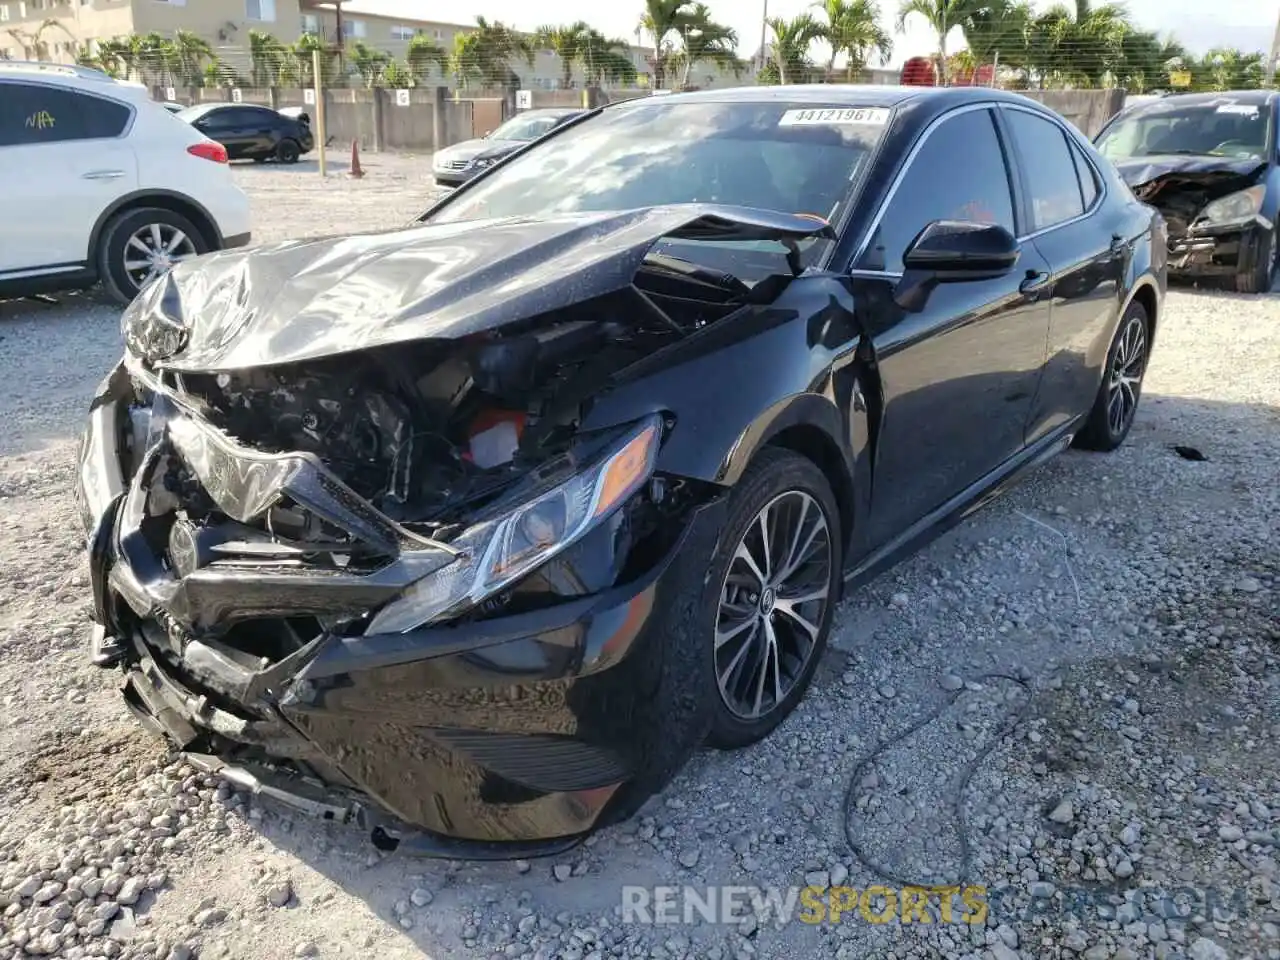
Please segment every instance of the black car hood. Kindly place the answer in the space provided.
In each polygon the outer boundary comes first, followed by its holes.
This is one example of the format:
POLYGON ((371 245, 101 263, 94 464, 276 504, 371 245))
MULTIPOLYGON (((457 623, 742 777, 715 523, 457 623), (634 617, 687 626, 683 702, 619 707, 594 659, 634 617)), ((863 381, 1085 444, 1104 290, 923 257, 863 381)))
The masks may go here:
POLYGON ((240 251, 223 252, 180 265, 143 293, 126 312, 124 323, 129 348, 161 369, 214 372, 301 361, 417 340, 461 338, 617 291, 630 284, 653 244, 663 238, 748 241, 834 236, 828 223, 807 217, 712 204, 681 204, 623 212, 581 213, 540 220, 510 219, 427 225, 374 234, 281 243, 240 251))
POLYGON ((1266 166, 1265 161, 1202 155, 1184 155, 1177 154, 1140 157, 1114 161, 1114 165, 1129 186, 1134 187, 1171 175, 1200 178, 1217 178, 1223 176, 1250 177, 1266 166))

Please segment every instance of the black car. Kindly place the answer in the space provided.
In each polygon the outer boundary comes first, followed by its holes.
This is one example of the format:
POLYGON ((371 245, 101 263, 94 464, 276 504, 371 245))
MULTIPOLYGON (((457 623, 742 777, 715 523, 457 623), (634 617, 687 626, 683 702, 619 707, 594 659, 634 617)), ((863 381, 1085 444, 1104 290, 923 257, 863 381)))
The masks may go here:
POLYGON ((1122 110, 1098 135, 1095 142, 1100 152, 1114 163, 1138 197, 1163 212, 1170 236, 1169 269, 1171 275, 1225 279, 1245 293, 1268 292, 1274 285, 1278 255, 1277 224, 1280 220, 1280 145, 1277 118, 1278 95, 1272 90, 1166 96, 1122 110))
POLYGON ((126 356, 96 392, 80 461, 79 499, 91 549, 96 661, 121 665, 128 705, 203 767, 314 813, 363 825, 380 845, 448 856, 518 856, 557 850, 661 788, 701 743, 734 748, 761 739, 794 708, 814 675, 842 589, 883 569, 982 504, 1020 473, 1071 445, 1110 451, 1131 427, 1166 288, 1164 226, 1067 122, 1028 99, 995 90, 818 86, 689 93, 618 104, 578 119, 452 193, 405 230, 270 246, 181 265, 143 293, 125 315, 126 356))
POLYGON ((437 151, 433 157, 433 174, 438 185, 458 186, 495 164, 500 160, 586 112, 580 109, 562 108, 545 108, 526 111, 507 121, 484 137, 465 141, 437 151))
POLYGON ((211 139, 225 146, 230 160, 249 159, 260 162, 274 159, 284 163, 296 163, 300 157, 314 149, 315 143, 308 114, 299 111, 291 115, 265 107, 249 104, 219 103, 194 106, 178 112, 177 116, 194 126, 211 139))

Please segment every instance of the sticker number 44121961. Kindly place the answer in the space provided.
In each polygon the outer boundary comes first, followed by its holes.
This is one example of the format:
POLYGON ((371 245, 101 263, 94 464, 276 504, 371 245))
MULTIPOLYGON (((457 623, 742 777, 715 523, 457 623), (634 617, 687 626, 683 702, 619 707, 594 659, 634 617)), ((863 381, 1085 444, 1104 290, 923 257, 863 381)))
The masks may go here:
POLYGON ((779 121, 779 126, 830 125, 865 125, 882 126, 887 124, 891 111, 886 108, 863 108, 821 108, 788 110, 783 113, 779 121))

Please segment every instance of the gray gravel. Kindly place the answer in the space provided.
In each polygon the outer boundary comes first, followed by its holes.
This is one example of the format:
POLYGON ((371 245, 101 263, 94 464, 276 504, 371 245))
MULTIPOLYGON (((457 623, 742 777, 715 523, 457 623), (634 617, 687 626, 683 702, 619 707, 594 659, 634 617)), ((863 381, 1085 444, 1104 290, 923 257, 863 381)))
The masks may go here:
MULTIPOLYGON (((557 860, 466 865, 383 857, 352 831, 298 818, 190 771, 130 721, 110 675, 85 664, 88 612, 83 553, 70 494, 75 435, 92 388, 119 352, 118 312, 87 294, 56 304, 0 303, 0 524, 0 960, 32 956, 79 958, 494 957, 809 958, 1280 958, 1280 623, 1279 619, 1280 299, 1178 290, 1170 296, 1138 421, 1127 445, 1113 456, 1068 453, 971 521, 843 603, 830 652, 803 707, 766 743, 736 754, 704 753, 637 817, 557 860), (624 925, 620 909, 623 884, 852 885, 885 883, 876 870, 915 884, 974 883, 987 887, 985 923, 867 923, 856 909, 838 923, 777 925, 764 915, 732 924, 624 925), (1210 459, 1191 463, 1171 451, 1175 444, 1197 447, 1210 459)), ((405 223, 432 195, 426 158, 367 157, 364 181, 265 166, 236 169, 256 203, 255 233, 263 240, 405 223)))

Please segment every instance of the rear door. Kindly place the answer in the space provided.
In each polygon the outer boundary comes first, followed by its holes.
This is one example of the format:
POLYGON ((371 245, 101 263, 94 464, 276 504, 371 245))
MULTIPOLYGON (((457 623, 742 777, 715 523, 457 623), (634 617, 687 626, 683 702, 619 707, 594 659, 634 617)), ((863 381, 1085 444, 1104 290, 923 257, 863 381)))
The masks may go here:
POLYGON ((125 138, 134 121, 134 106, 67 86, 30 80, 17 81, 0 79, 0 280, 26 274, 75 270, 85 266, 90 237, 99 218, 116 199, 138 188, 137 160, 125 138))
MULTIPOLYGON (((1044 366, 1049 314, 1043 286, 1049 266, 1034 244, 1024 244, 1014 270, 1000 278, 937 285, 920 313, 907 313, 887 305, 872 334, 884 392, 884 415, 877 450, 866 548, 879 548, 1017 455, 1024 447, 1025 425, 1044 366)), ((855 272, 896 280, 903 273, 902 255, 927 224, 941 219, 999 223, 1016 236, 1022 231, 1009 156, 991 107, 979 106, 952 111, 922 135, 854 266, 855 272)))
POLYGON ((1064 124, 1032 109, 1003 104, 1000 113, 1015 145, 1026 204, 1027 232, 1021 242, 1038 248, 1050 265, 1050 321, 1046 372, 1029 414, 1026 439, 1032 442, 1087 411, 1096 395, 1119 308, 1120 291, 1136 237, 1128 236, 1127 216, 1104 205, 1104 182, 1064 124))

